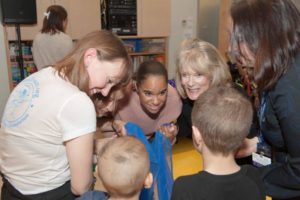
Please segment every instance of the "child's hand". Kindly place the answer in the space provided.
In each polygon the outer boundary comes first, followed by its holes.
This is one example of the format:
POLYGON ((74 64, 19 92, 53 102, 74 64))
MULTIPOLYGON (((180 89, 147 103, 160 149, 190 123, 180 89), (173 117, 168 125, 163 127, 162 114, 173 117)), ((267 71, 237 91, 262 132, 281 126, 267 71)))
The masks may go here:
POLYGON ((123 136, 127 135, 126 131, 125 126, 126 123, 124 121, 118 120, 114 120, 112 124, 112 126, 114 130, 118 136, 123 136))
POLYGON ((171 141, 172 145, 176 142, 176 137, 178 133, 178 129, 177 126, 172 123, 168 124, 165 124, 160 127, 160 130, 163 135, 171 141))

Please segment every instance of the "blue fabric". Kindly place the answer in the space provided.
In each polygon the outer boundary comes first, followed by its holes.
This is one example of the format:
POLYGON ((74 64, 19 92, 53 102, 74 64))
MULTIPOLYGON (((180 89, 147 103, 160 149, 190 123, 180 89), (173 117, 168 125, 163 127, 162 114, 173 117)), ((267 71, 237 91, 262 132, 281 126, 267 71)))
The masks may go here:
MULTIPOLYGON (((258 137, 259 143, 258 141, 257 147, 257 151, 258 153, 262 153, 268 157, 271 158, 271 154, 272 149, 270 145, 266 143, 261 129, 260 129, 258 137)), ((261 128, 263 125, 264 117, 266 106, 266 100, 265 93, 263 93, 260 102, 260 108, 258 114, 258 115, 260 126, 261 128)), ((256 166, 261 166, 259 165, 253 164, 256 166)))
POLYGON ((149 189, 143 189, 140 196, 140 200, 150 200, 154 199, 165 200, 170 200, 171 196, 173 184, 174 183, 172 169, 172 146, 169 140, 158 131, 155 134, 155 136, 151 142, 148 141, 145 135, 140 127, 134 123, 128 122, 125 126, 128 135, 133 136, 137 138, 144 143, 148 152, 150 160, 150 169, 153 176, 153 186, 149 189), (154 188, 157 188, 158 194, 154 193, 154 188))

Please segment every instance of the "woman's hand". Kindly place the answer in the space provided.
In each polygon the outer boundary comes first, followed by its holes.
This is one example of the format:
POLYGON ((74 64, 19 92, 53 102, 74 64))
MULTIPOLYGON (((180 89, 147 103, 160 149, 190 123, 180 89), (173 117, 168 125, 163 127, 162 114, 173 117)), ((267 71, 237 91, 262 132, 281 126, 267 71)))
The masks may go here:
POLYGON ((126 122, 119 120, 115 120, 111 118, 105 119, 100 119, 102 118, 98 119, 99 132, 100 132, 102 136, 107 137, 114 135, 118 136, 122 136, 127 135, 125 127, 126 122))
POLYGON ((176 137, 178 133, 178 129, 177 126, 172 123, 169 125, 164 125, 160 127, 160 131, 164 136, 170 140, 172 145, 175 144, 176 140, 176 137))
POLYGON ((257 151, 257 144, 259 141, 258 142, 258 137, 255 137, 250 139, 246 138, 243 143, 237 151, 235 155, 236 158, 246 157, 251 155, 253 153, 257 151))

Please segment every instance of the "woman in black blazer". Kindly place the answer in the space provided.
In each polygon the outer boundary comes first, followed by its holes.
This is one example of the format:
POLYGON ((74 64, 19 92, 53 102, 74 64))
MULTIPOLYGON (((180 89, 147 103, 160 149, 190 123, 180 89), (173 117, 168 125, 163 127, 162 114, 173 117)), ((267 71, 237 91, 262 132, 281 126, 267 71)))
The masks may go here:
POLYGON ((265 185, 267 194, 274 199, 300 199, 300 92, 300 14, 296 7, 291 0, 243 0, 233 4, 230 12, 231 16, 229 26, 231 42, 229 48, 231 52, 236 54, 237 59, 244 65, 250 65, 254 67, 254 76, 260 97, 260 112, 259 116, 260 126, 260 136, 250 140, 245 140, 245 148, 240 150, 239 154, 244 156, 263 149, 265 153, 269 154, 271 152, 272 163, 259 163, 265 166, 260 168, 265 185), (270 151, 266 150, 270 147, 270 151))

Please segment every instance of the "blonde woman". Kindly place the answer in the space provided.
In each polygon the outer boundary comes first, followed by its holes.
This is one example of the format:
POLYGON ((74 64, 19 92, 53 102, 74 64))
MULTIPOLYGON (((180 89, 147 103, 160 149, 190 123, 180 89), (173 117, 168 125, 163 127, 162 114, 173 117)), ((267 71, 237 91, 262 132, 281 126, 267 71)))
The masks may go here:
POLYGON ((232 80, 228 65, 226 63, 218 51, 214 46, 207 42, 196 38, 186 39, 182 42, 177 61, 176 81, 176 85, 178 92, 183 99, 183 107, 182 112, 178 120, 179 130, 179 136, 191 136, 192 134, 191 112, 193 105, 194 101, 205 91, 212 86, 218 86, 222 85, 231 84, 232 80))

